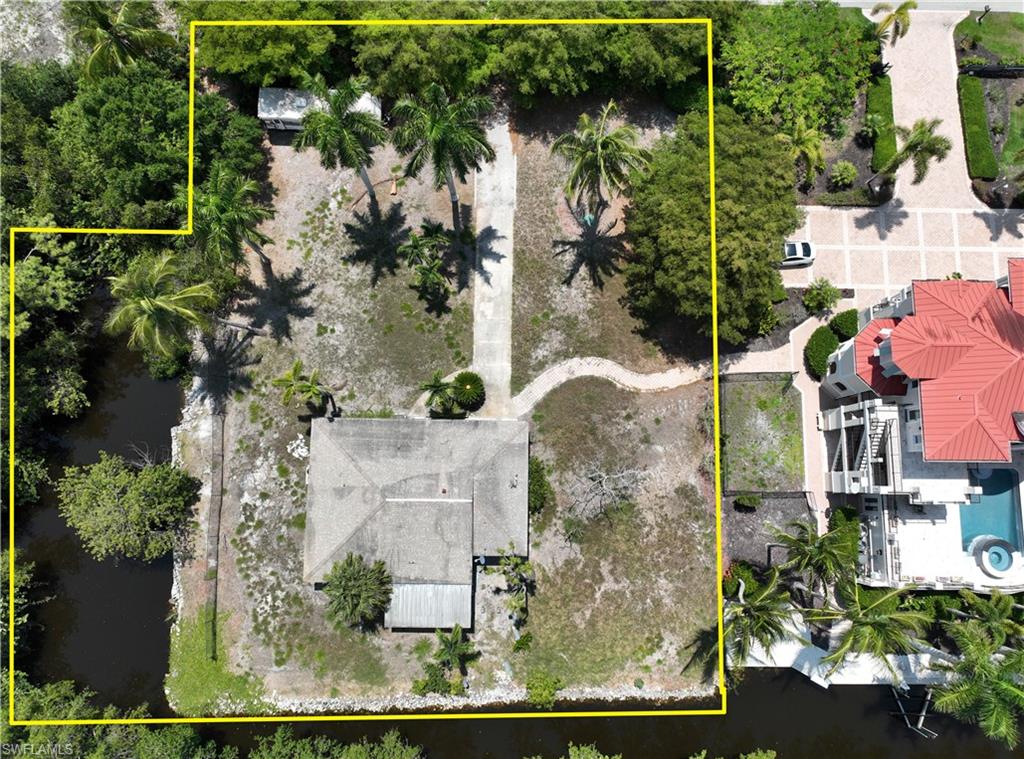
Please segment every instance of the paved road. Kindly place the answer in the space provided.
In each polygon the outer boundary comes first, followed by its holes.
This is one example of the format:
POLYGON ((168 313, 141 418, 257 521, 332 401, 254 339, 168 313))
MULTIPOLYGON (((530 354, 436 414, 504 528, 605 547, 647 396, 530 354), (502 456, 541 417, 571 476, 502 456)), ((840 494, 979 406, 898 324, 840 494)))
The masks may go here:
POLYGON ((513 267, 513 230, 517 188, 516 179, 517 164, 507 120, 501 120, 488 128, 487 137, 496 154, 495 160, 483 166, 475 175, 476 229, 478 233, 477 257, 474 278, 474 310, 473 367, 484 379, 488 400, 476 416, 501 418, 508 415, 511 393, 511 335, 513 267))

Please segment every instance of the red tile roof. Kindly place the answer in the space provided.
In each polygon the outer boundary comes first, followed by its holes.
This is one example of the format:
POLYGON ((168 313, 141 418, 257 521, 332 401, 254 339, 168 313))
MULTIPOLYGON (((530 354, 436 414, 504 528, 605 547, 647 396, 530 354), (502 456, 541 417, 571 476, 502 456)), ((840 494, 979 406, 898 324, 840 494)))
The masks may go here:
POLYGON ((905 395, 907 388, 902 375, 884 377, 879 357, 874 352, 889 335, 882 330, 893 330, 901 320, 889 318, 879 318, 871 321, 855 338, 854 346, 857 375, 880 396, 890 396, 905 395))
POLYGON ((1022 440, 1012 417, 1013 411, 1024 411, 1024 260, 1009 261, 1010 294, 1018 296, 1017 309, 1006 292, 994 283, 957 280, 913 282, 914 314, 901 320, 891 334, 892 359, 908 378, 920 380, 921 406, 925 459, 933 461, 1010 461, 1010 442, 1022 440))

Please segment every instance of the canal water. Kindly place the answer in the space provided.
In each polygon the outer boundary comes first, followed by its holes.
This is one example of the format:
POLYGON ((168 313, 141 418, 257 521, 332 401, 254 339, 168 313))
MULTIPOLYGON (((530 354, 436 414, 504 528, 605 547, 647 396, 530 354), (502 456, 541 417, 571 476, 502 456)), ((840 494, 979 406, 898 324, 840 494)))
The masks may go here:
MULTIPOLYGON (((731 756, 758 747, 776 749, 781 757, 812 757, 824 759, 873 759, 919 757, 923 759, 1012 757, 973 728, 936 714, 926 723, 941 735, 936 741, 916 736, 889 713, 895 708, 888 689, 878 687, 837 687, 825 691, 791 670, 752 670, 730 698, 727 717, 452 720, 294 724, 297 735, 321 733, 345 740, 373 737, 396 725, 410 741, 428 748, 430 759, 518 759, 529 755, 561 756, 567 743, 596 744, 604 751, 642 759, 683 758, 706 747, 711 755, 731 756)), ((148 564, 131 561, 96 561, 83 552, 80 542, 59 516, 51 491, 36 508, 17 513, 17 541, 29 559, 37 562, 38 575, 54 598, 38 609, 37 618, 45 627, 29 659, 18 664, 37 681, 71 679, 99 693, 99 701, 127 708, 146 702, 155 716, 170 716, 161 688, 167 663, 171 561, 148 564)), ((131 456, 135 445, 159 456, 169 454, 170 428, 176 424, 182 399, 177 383, 153 381, 136 355, 116 346, 99 346, 96 374, 90 385, 97 391, 88 414, 59 433, 64 465, 96 462, 100 449, 131 456)), ((210 725, 200 728, 205 736, 245 748, 276 728, 272 725, 210 725)))

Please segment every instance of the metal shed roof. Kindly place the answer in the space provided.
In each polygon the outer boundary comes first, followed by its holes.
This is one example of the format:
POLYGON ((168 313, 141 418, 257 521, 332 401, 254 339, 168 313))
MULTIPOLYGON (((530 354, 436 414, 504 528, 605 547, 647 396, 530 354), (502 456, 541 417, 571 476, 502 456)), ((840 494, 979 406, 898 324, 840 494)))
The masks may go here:
MULTIPOLYGON (((258 117, 262 119, 277 119, 296 122, 301 121, 302 115, 310 108, 323 108, 323 102, 306 90, 268 87, 261 87, 258 96, 258 117)), ((369 113, 379 118, 381 114, 380 100, 368 93, 364 93, 354 105, 353 110, 369 113)))
POLYGON ((385 614, 385 627, 392 628, 433 629, 451 627, 456 624, 468 629, 472 624, 472 586, 468 584, 403 583, 394 585, 390 608, 385 614))

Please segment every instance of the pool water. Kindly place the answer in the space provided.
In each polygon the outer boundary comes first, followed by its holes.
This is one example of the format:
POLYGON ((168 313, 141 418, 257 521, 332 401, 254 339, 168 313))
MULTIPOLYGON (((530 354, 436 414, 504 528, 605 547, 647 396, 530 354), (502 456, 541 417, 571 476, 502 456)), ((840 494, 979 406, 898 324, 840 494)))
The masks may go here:
POLYGON ((993 469, 988 477, 980 479, 973 472, 971 476, 972 485, 981 485, 982 492, 981 496, 975 496, 972 503, 960 506, 960 520, 963 549, 967 550, 971 542, 978 536, 989 535, 1003 539, 1012 545, 1016 551, 1021 551, 1020 528, 1020 504, 1018 494, 1018 481, 1015 471, 1008 469, 993 469))

